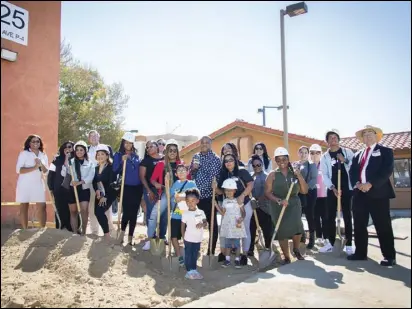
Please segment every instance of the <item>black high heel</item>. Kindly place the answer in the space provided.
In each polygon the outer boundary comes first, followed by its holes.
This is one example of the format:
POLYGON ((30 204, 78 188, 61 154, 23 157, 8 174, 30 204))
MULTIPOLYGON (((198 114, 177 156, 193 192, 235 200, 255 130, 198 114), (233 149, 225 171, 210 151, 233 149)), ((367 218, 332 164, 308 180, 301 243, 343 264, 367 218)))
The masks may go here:
POLYGON ((293 252, 295 256, 298 260, 305 260, 305 259, 300 252, 299 249, 295 248, 294 247, 293 252))

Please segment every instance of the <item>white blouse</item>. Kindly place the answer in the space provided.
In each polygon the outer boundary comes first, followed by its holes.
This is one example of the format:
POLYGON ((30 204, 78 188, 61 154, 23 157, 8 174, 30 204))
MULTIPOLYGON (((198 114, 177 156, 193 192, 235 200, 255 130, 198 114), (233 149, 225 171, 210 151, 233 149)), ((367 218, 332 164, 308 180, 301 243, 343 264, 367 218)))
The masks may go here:
MULTIPOLYGON (((82 184, 82 189, 89 189, 91 188, 95 173, 95 167, 93 163, 85 159, 83 163, 80 168, 81 175, 82 180, 86 183, 82 184)), ((70 168, 63 165, 61 172, 61 176, 65 177, 67 173, 71 175, 70 168)), ((74 165, 74 158, 71 159, 73 170, 74 175, 73 177, 74 181, 78 181, 78 179, 74 165)))

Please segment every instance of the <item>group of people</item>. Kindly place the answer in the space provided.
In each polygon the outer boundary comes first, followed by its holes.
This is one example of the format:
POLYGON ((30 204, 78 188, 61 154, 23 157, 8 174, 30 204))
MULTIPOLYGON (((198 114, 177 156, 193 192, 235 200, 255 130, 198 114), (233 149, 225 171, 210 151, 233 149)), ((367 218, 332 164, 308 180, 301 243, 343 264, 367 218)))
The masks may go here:
POLYGON ((134 145, 134 134, 125 132, 118 150, 114 155, 110 145, 100 144, 98 131, 89 132, 89 146, 83 141, 63 143, 49 167, 41 138, 36 135, 29 135, 24 145, 24 149, 19 155, 16 171, 19 175, 15 200, 21 204, 21 226, 27 229, 28 213, 28 203, 36 201, 41 225, 45 226, 45 179, 53 196, 61 224, 58 228, 65 228, 75 234, 85 234, 89 218, 93 234, 97 232, 100 224, 107 241, 112 242, 110 233, 114 228, 111 216, 111 206, 122 194, 121 232, 118 241, 122 243, 128 225, 128 244, 133 246, 133 237, 140 205, 144 205, 148 239, 143 246, 143 250, 150 251, 150 239, 161 238, 167 243, 166 234, 170 222, 171 243, 181 265, 187 268, 186 278, 201 280, 202 276, 196 269, 196 262, 203 236, 203 229, 214 222, 213 234, 208 246, 208 254, 215 255, 217 240, 220 235, 220 252, 218 259, 224 268, 232 265, 231 255, 235 254, 234 267, 239 268, 247 264, 248 256, 254 256, 256 231, 258 225, 253 214, 255 210, 264 238, 265 247, 270 248, 274 227, 278 221, 283 208, 285 208, 281 223, 276 235, 284 255, 284 264, 290 263, 291 258, 288 241, 293 240, 293 255, 299 260, 305 259, 299 249, 301 241, 306 243, 309 250, 318 244, 320 252, 327 253, 332 251, 336 235, 337 198, 341 198, 345 229, 346 251, 349 260, 367 260, 368 233, 367 226, 370 213, 375 225, 384 258, 380 265, 391 266, 396 264, 393 234, 389 211, 389 199, 396 197, 390 179, 393 168, 393 151, 377 143, 382 139, 382 129, 369 126, 357 131, 357 138, 367 146, 355 154, 349 149, 341 146, 339 132, 331 130, 326 133, 325 139, 329 147, 324 154, 319 144, 299 147, 297 162, 292 162, 288 150, 282 147, 276 148, 273 158, 277 167, 273 169, 272 160, 264 143, 255 143, 252 155, 246 165, 240 161, 238 150, 232 142, 224 144, 219 155, 212 151, 212 139, 206 136, 200 139, 200 152, 194 155, 189 165, 180 159, 178 143, 174 140, 147 141, 143 158, 138 155, 134 145), (308 223, 309 237, 307 241, 302 220, 303 212, 308 223), (354 217, 355 240, 356 250, 352 244, 352 212, 354 217), (223 216, 219 227, 216 218, 212 219, 212 213, 219 213, 223 216), (184 239, 185 255, 182 257, 179 242, 184 239), (171 214, 168 218, 168 200, 170 204, 171 214))

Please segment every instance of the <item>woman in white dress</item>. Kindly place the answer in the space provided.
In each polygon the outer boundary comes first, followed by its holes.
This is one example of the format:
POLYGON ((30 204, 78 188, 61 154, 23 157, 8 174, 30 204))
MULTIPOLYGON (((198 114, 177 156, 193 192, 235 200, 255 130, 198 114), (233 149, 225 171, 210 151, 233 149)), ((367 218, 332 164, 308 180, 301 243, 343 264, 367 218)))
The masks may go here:
POLYGON ((48 166, 48 160, 47 156, 43 151, 43 142, 39 135, 29 135, 24 144, 24 150, 19 154, 16 166, 16 172, 19 174, 17 182, 16 193, 16 202, 20 204, 20 222, 23 229, 27 229, 28 225, 28 211, 29 203, 36 203, 37 213, 41 227, 45 227, 46 221, 46 189, 42 173, 46 174, 48 170, 46 166, 48 166))

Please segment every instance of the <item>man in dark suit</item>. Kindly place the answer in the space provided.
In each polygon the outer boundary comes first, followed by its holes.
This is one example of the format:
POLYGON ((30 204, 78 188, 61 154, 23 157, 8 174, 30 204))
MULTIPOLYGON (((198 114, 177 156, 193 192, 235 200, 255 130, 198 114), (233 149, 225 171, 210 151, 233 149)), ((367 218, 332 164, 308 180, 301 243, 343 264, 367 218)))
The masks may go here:
POLYGON ((395 193, 390 178, 393 172, 394 164, 394 157, 392 149, 383 146, 377 143, 382 139, 383 134, 381 129, 371 126, 367 126, 356 133, 357 138, 366 145, 366 148, 361 150, 354 156, 350 172, 350 176, 351 182, 354 187, 353 202, 353 215, 354 221, 355 243, 356 249, 355 254, 348 256, 348 260, 367 260, 368 236, 367 226, 370 214, 374 223, 384 259, 380 264, 383 266, 392 266, 396 264, 396 253, 394 245, 394 238, 390 215, 390 199, 395 198, 395 193))

